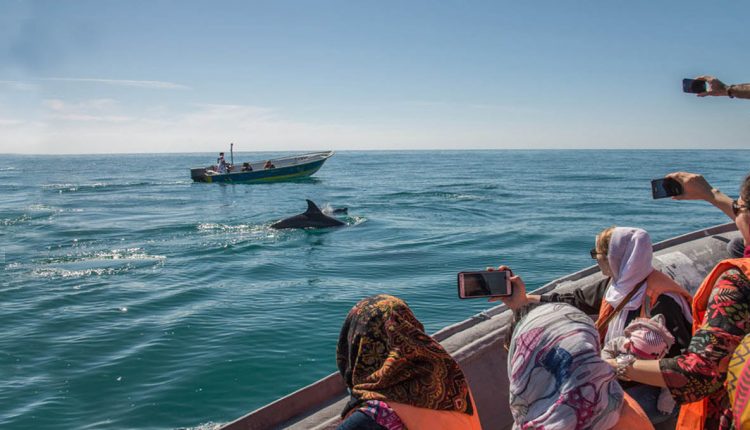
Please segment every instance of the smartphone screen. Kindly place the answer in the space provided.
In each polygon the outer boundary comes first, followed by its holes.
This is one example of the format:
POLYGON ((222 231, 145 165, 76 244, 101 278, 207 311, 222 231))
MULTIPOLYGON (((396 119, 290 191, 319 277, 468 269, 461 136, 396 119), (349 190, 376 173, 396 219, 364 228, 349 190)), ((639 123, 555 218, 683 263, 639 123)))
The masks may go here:
POLYGON ((482 271, 480 272, 462 272, 458 273, 458 296, 463 299, 468 298, 508 296, 512 294, 509 272, 505 271, 482 271))
POLYGON ((683 191, 680 183, 675 180, 671 178, 662 178, 658 179, 655 179, 651 181, 653 199, 657 199, 681 195, 683 191))
POLYGON ((706 81, 701 80, 689 79, 683 79, 683 92, 688 93, 702 93, 707 91, 706 81))

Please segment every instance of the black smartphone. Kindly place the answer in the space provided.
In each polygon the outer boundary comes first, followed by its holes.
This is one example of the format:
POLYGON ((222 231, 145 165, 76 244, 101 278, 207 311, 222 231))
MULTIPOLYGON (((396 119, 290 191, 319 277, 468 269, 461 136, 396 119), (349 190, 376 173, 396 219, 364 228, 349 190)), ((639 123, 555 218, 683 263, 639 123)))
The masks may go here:
POLYGON ((688 93, 696 93, 694 94, 702 93, 707 91, 707 82, 703 80, 687 79, 687 78, 682 81, 683 88, 683 92, 688 93))
POLYGON ((497 297, 510 296, 512 291, 509 271, 480 271, 476 272, 458 272, 458 295, 460 299, 489 297, 497 297))
POLYGON ((683 188, 679 182, 671 178, 661 178, 659 179, 655 179, 651 181, 652 193, 653 199, 657 199, 681 195, 683 192, 683 188))

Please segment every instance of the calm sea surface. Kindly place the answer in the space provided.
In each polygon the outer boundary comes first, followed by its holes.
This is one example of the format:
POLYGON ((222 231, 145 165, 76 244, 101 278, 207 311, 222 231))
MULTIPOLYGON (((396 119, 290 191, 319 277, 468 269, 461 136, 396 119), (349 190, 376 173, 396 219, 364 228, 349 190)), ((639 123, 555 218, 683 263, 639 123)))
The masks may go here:
MULTIPOLYGON (((405 298, 430 333, 491 306, 483 300, 461 301, 456 298, 455 272, 505 263, 522 275, 531 289, 592 263, 587 253, 598 230, 614 224, 645 227, 657 241, 729 220, 705 202, 652 201, 649 180, 675 170, 698 171, 731 196, 750 167, 750 151, 459 151, 455 152, 339 152, 310 180, 248 186, 191 183, 188 168, 210 164, 216 154, 81 156, 0 156, 0 277, 0 427, 4 429, 88 429, 111 428, 154 429, 206 427, 232 419, 335 371, 335 349, 339 327, 349 308, 363 296, 386 292, 405 298), (313 231, 275 231, 268 227, 275 220, 305 211, 307 197, 322 206, 349 207, 345 228, 313 231)), ((235 160, 264 159, 273 154, 235 154, 235 160)))

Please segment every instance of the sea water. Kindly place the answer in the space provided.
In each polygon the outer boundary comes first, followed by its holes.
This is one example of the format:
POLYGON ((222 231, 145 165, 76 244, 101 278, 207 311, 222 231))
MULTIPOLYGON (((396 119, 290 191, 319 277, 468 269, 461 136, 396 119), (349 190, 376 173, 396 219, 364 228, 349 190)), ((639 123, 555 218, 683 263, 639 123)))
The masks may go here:
MULTIPOLYGON (((458 300, 456 292, 456 272, 507 263, 532 288, 592 264, 588 252, 598 231, 612 225, 645 227, 657 241, 730 220, 708 203, 650 199, 650 180, 678 170, 701 172, 716 186, 732 196, 750 167, 749 151, 421 151, 417 152, 339 152, 311 179, 267 184, 192 184, 188 168, 210 165, 216 154, 53 156, 0 156, 0 260, 3 266, 0 282, 0 427, 4 429, 162 429, 212 426, 235 418, 335 371, 335 351, 340 325, 351 306, 365 296, 384 292, 404 298, 430 333, 492 306, 484 300, 458 300), (269 224, 305 210, 307 198, 324 207, 347 207, 346 227, 326 230, 272 230, 269 224)), ((235 153, 235 161, 260 160, 284 154, 235 153)))

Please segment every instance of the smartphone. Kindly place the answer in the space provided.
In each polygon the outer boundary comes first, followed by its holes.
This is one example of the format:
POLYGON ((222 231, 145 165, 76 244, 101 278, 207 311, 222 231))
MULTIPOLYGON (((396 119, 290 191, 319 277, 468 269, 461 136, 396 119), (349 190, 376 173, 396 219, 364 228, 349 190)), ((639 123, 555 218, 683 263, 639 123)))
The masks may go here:
POLYGON ((681 195, 683 191, 681 184, 677 181, 671 178, 662 178, 658 179, 655 179, 651 181, 653 199, 657 199, 681 195))
POLYGON ((683 92, 688 93, 702 93, 707 91, 707 85, 706 81, 701 80, 689 79, 683 79, 683 92))
POLYGON ((477 272, 458 272, 458 295, 460 299, 489 297, 497 297, 510 296, 512 291, 509 271, 481 271, 477 272))

